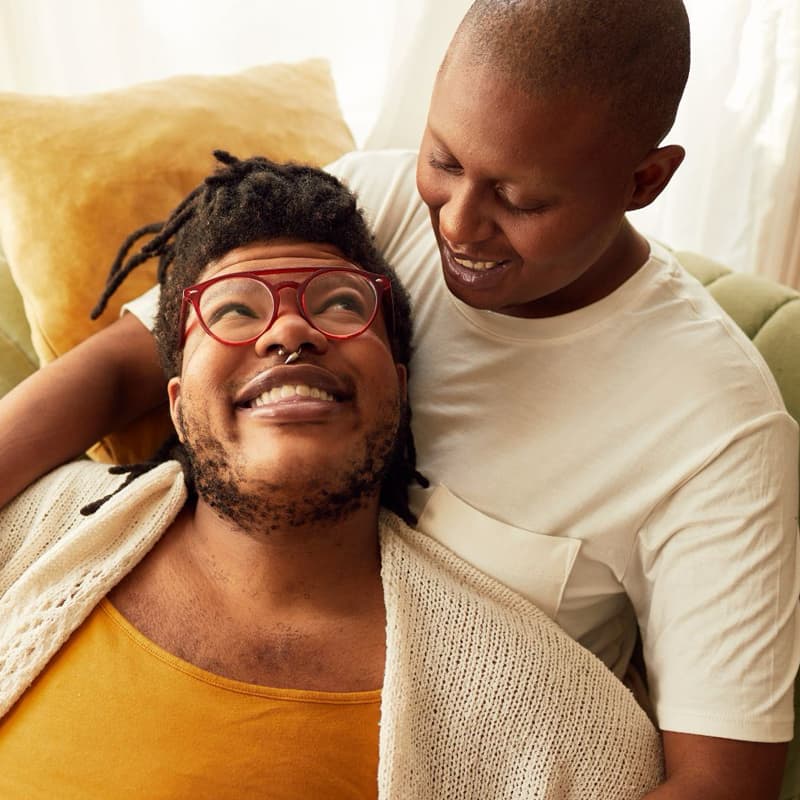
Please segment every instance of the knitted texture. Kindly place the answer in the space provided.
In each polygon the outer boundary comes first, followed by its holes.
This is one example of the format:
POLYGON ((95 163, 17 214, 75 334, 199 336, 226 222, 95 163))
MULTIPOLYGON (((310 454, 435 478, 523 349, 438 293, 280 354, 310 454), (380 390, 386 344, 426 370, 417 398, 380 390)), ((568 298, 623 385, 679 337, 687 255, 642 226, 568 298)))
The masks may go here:
POLYGON ((113 497, 99 513, 86 517, 80 515, 80 507, 113 491, 125 478, 109 474, 107 465, 76 461, 49 474, 0 511, 0 699, 1 717, 27 688, 49 660, 90 613, 102 597, 139 562, 170 524, 184 503, 186 496, 182 473, 176 462, 167 463, 136 479, 136 491, 124 491, 113 497))
MULTIPOLYGON (((630 693, 597 658, 577 644, 531 603, 466 564, 429 537, 410 530, 394 514, 381 513, 382 573, 387 624, 386 667, 382 697, 378 784, 380 800, 484 800, 499 798, 534 800, 637 800, 662 779, 660 738, 630 693)), ((112 491, 122 479, 98 464, 81 462, 63 467, 40 481, 0 512, 0 718, 9 709, 101 599, 141 560, 178 514, 186 499, 183 477, 177 462, 168 462, 138 478, 90 517, 81 517, 80 507, 112 491)))
POLYGON ((387 652, 402 669, 386 669, 382 714, 394 724, 382 726, 380 753, 394 755, 379 762, 381 797, 441 799, 518 798, 549 800, 634 800, 662 781, 662 759, 659 735, 626 687, 595 656, 575 642, 535 606, 461 560, 427 536, 407 529, 396 517, 384 515, 382 531, 383 575, 387 617, 387 652))

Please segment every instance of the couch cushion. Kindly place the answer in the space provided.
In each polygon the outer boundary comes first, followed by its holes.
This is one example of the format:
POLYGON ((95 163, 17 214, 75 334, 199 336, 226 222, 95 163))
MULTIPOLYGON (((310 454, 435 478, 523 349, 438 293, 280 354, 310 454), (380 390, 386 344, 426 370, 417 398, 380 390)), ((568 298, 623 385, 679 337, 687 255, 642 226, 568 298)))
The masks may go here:
MULTIPOLYGON (((240 157, 255 155, 314 164, 330 162, 355 145, 341 114, 326 61, 313 60, 296 64, 273 64, 226 76, 181 76, 101 94, 63 98, 0 94, 0 236, 12 274, 23 299, 34 347, 43 364, 50 361, 116 318, 121 304, 154 284, 155 264, 138 269, 117 293, 99 321, 90 322, 88 315, 99 295, 111 263, 123 239, 138 226, 161 219, 214 168, 213 149, 225 149, 240 157)), ((148 455, 165 429, 163 417, 156 435, 151 425, 137 426, 130 434, 108 438, 102 456, 111 461, 130 462, 148 455)))
POLYGON ((30 341, 30 331, 25 315, 21 296, 14 283, 6 259, 0 249, 0 396, 6 393, 18 383, 36 369, 37 360, 30 341))

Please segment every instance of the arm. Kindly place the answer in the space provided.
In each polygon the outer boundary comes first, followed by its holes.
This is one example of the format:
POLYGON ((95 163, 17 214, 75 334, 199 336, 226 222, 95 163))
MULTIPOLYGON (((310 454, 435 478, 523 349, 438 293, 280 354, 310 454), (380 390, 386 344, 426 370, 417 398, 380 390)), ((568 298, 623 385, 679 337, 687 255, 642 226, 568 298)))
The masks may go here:
POLYGON ((663 738, 667 780, 660 787, 645 796, 644 800, 769 800, 778 798, 788 744, 784 743, 756 743, 664 731, 663 738))
POLYGON ((775 800, 779 793, 788 740, 792 737, 792 691, 800 653, 800 636, 797 534, 797 428, 785 415, 772 413, 752 421, 721 447, 652 514, 642 532, 637 558, 631 565, 635 597, 651 694, 663 732, 667 782, 646 797, 650 800, 726 798, 730 800, 775 800))
POLYGON ((0 400, 0 507, 6 503, 34 480, 52 468, 78 455, 105 434, 128 423, 166 399, 165 384, 152 335, 133 314, 127 313, 109 326, 28 378, 0 400))

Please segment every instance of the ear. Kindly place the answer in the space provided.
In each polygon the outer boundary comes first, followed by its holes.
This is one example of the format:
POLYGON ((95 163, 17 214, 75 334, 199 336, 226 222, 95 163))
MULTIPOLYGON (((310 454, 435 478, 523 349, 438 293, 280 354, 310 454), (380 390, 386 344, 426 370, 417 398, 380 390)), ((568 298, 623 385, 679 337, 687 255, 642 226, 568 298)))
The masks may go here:
POLYGON ((167 388, 169 403, 169 410, 171 418, 179 439, 182 444, 185 440, 182 428, 180 410, 181 394, 180 377, 174 377, 169 380, 167 388))
POLYGON ((654 201, 667 185, 685 157, 685 151, 680 145, 669 145, 651 150, 640 163, 634 173, 634 189, 627 210, 633 210, 645 207, 654 201))
POLYGON ((399 388, 401 395, 404 400, 408 400, 407 389, 407 368, 402 364, 395 364, 397 375, 399 388))

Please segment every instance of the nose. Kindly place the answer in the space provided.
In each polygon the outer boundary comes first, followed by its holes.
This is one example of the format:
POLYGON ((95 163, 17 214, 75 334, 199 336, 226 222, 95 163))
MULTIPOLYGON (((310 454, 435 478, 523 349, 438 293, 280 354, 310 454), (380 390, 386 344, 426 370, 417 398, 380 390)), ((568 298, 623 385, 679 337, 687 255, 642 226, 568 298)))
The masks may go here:
POLYGON ((256 353, 260 356, 266 356, 282 348, 287 352, 294 352, 303 347, 305 351, 320 354, 326 352, 329 344, 328 339, 305 319, 300 311, 296 288, 285 286, 278 291, 279 305, 276 317, 272 325, 255 342, 256 353))
POLYGON ((438 223, 439 231, 446 241, 457 250, 462 246, 467 246, 486 241, 493 235, 494 223, 489 213, 486 201, 480 188, 462 180, 453 190, 444 203, 440 206, 438 223))

